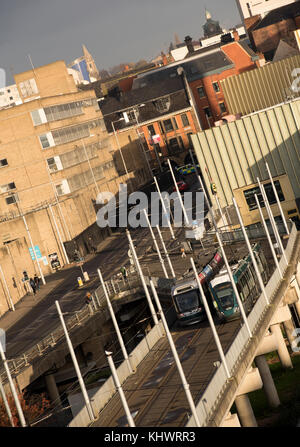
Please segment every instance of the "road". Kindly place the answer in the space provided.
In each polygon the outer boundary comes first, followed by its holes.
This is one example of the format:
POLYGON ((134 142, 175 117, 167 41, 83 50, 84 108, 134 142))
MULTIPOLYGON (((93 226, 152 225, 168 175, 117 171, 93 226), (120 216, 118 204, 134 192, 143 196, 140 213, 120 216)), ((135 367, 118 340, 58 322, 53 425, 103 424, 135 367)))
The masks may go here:
MULTIPOLYGON (((31 309, 22 317, 6 330, 6 338, 7 358, 12 359, 22 354, 58 326, 59 322, 55 301, 59 301, 63 312, 73 312, 80 309, 84 304, 84 298, 87 291, 94 290, 99 284, 99 279, 97 273, 97 268, 101 269, 104 279, 107 280, 119 272, 122 265, 128 265, 128 239, 124 231, 109 238, 109 242, 100 252, 84 263, 83 270, 88 272, 91 280, 83 289, 78 289, 77 277, 82 276, 80 266, 75 266, 52 275, 45 280, 50 283, 57 278, 63 278, 61 283, 56 287, 44 298, 36 304, 31 300, 31 309)), ((153 245, 152 239, 148 228, 130 229, 141 264, 148 264, 144 271, 145 275, 149 272, 154 276, 164 276, 156 253, 146 254, 146 250, 153 245)), ((176 273, 181 274, 190 267, 189 258, 183 259, 179 256, 172 256, 172 260, 176 273)), ((168 227, 162 231, 165 242, 172 245, 171 236, 168 227)), ((195 190, 198 186, 193 177, 189 179, 191 190, 195 190)), ((181 241, 184 237, 184 230, 178 227, 176 234, 181 241)))
MULTIPOLYGON (((183 427, 191 413, 178 371, 166 337, 159 340, 139 366, 136 373, 130 376, 122 385, 130 411, 137 427, 183 427)), ((172 335, 195 403, 197 403, 215 371, 214 363, 220 360, 211 329, 207 321, 182 329, 177 328, 172 331, 172 335)), ((118 393, 116 393, 99 415, 98 419, 91 425, 94 427, 123 427, 128 426, 127 419, 118 393)), ((217 330, 224 350, 228 349, 231 343, 240 327, 240 320, 224 323, 217 323, 217 330)))

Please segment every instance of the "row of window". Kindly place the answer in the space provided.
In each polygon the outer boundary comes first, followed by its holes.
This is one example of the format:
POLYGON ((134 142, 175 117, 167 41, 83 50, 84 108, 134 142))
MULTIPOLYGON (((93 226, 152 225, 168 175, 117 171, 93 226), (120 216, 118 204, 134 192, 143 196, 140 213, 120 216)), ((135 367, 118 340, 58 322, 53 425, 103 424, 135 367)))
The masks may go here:
MULTIPOLYGON (((264 202, 260 192, 260 188, 258 186, 244 191, 244 195, 250 211, 257 209, 257 205, 256 203, 255 196, 256 194, 259 201, 261 207, 265 207, 264 202)), ((276 198, 271 183, 268 183, 263 185, 269 202, 270 204, 271 205, 276 203, 276 198)), ((277 193, 278 197, 281 202, 285 200, 285 198, 281 188, 279 180, 275 180, 274 183, 277 193)))
MULTIPOLYGON (((206 94, 204 86, 201 86, 197 88, 198 93, 200 98, 206 97, 206 94)), ((220 91, 219 83, 218 82, 214 82, 212 83, 213 87, 215 93, 219 93, 220 91)))
POLYGON ((85 151, 83 147, 78 147, 72 151, 67 152, 58 156, 52 157, 46 160, 50 171, 51 172, 55 172, 75 165, 79 163, 86 161, 86 155, 90 159, 97 155, 97 151, 100 147, 100 142, 96 142, 85 146, 85 151))
POLYGON ((85 107, 94 106, 97 111, 99 109, 98 104, 96 98, 90 98, 82 100, 58 105, 50 106, 46 107, 42 109, 38 109, 31 112, 32 119, 35 126, 48 122, 51 122, 68 118, 82 114, 82 108, 85 107))
MULTIPOLYGON (((178 129, 178 125, 176 120, 174 116, 173 118, 168 119, 161 122, 159 121, 158 123, 160 130, 161 133, 167 133, 172 131, 178 129)), ((190 126, 190 124, 187 114, 183 114, 181 115, 182 127, 186 127, 190 126)), ((150 126, 147 126, 149 134, 150 137, 156 134, 155 130, 153 125, 148 125, 150 126)))
POLYGON ((97 127, 101 127, 103 129, 103 119, 98 119, 89 122, 63 128, 46 133, 39 136, 40 141, 43 148, 44 149, 57 145, 65 144, 72 141, 90 136, 90 130, 97 127))

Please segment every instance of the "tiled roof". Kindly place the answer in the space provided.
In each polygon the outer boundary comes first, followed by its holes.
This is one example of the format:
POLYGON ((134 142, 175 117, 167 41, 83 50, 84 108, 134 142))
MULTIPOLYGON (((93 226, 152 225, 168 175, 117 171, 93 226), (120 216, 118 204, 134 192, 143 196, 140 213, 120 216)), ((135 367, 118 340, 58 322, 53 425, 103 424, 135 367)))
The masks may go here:
POLYGON ((218 45, 217 47, 213 46, 213 49, 209 47, 204 53, 200 50, 192 55, 188 58, 166 66, 138 76, 133 83, 133 89, 138 89, 142 87, 149 86, 156 82, 164 80, 169 80, 177 77, 177 69, 180 65, 184 68, 188 81, 192 81, 196 79, 200 79, 214 72, 218 72, 232 67, 233 65, 229 58, 222 52, 218 45))
POLYGON ((104 115, 111 113, 115 111, 122 110, 149 101, 154 100, 172 93, 185 89, 181 78, 177 76, 176 78, 172 79, 162 80, 161 82, 151 83, 151 89, 148 86, 134 90, 122 93, 119 98, 113 97, 108 97, 99 103, 101 110, 104 115))

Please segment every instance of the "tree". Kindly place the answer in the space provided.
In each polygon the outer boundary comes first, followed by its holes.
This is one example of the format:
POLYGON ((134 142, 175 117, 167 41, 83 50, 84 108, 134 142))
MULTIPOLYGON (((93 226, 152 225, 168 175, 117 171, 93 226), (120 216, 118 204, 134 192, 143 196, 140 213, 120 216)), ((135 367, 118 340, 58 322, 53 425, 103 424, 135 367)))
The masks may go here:
MULTIPOLYGON (((25 398, 23 393, 19 393, 18 397, 23 411, 26 422, 30 425, 30 423, 34 422, 38 418, 43 415, 46 410, 51 406, 50 402, 45 396, 45 394, 39 395, 34 395, 29 398, 25 398)), ((14 424, 16 427, 21 426, 18 415, 17 409, 12 394, 7 394, 7 398, 8 402, 12 415, 14 424)), ((3 400, 0 397, 0 427, 10 427, 11 425, 9 418, 7 414, 3 400)))

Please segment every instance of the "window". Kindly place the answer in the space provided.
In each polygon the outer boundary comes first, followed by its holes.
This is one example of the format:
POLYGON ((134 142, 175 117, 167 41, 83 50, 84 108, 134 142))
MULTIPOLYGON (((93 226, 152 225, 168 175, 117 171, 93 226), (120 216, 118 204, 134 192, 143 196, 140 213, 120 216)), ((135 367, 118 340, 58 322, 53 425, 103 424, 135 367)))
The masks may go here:
POLYGON ((192 133, 188 133, 187 135, 189 142, 189 147, 192 148, 193 148, 193 145, 191 137, 193 134, 192 133))
POLYGON ((209 107, 205 107, 204 109, 203 107, 203 110, 206 116, 209 118, 212 116, 211 111, 209 107))
POLYGON ((30 79, 20 83, 19 86, 23 97, 27 97, 38 93, 38 90, 35 79, 31 78, 33 79, 30 79))
POLYGON ((181 117, 182 123, 184 128, 185 127, 186 127, 190 125, 188 118, 186 114, 182 114, 181 117))
POLYGON ((220 102, 222 103, 219 103, 220 110, 222 114, 226 112, 227 112, 226 107, 224 102, 220 102))
POLYGON ((154 135, 155 135, 155 133, 154 126, 152 125, 150 125, 146 128, 148 128, 149 135, 150 137, 154 135))
POLYGON ((216 93, 220 92, 220 88, 218 82, 214 82, 212 83, 213 87, 213 88, 216 93))
MULTIPOLYGON (((255 193, 257 196, 261 207, 265 207, 264 202, 262 196, 261 196, 259 186, 252 188, 244 191, 244 195, 250 211, 258 208, 257 207, 257 206, 255 198, 255 193)), ((276 203, 276 198, 271 183, 268 183, 263 185, 269 202, 270 204, 271 205, 276 203)), ((277 179, 274 183, 277 193, 278 196, 280 201, 284 201, 285 199, 281 188, 280 183, 277 179)))
POLYGON ((162 133, 163 135, 164 131, 162 125, 163 124, 159 121, 158 123, 161 135, 162 133))
POLYGON ((161 113, 165 112, 169 110, 171 101, 170 102, 170 97, 165 97, 157 100, 153 103, 157 111, 161 113))
POLYGON ((9 204, 13 204, 19 201, 18 195, 16 194, 14 194, 10 196, 6 198, 5 197, 6 204, 11 205, 9 204))
POLYGON ((43 149, 45 149, 47 148, 55 145, 51 132, 46 133, 48 134, 43 134, 39 136, 40 142, 42 146, 43 149))
POLYGON ((177 152, 182 150, 183 146, 183 142, 181 137, 177 137, 179 138, 171 138, 168 142, 169 152, 172 153, 177 152))
POLYGON ((7 159, 1 159, 0 162, 0 167, 3 167, 8 165, 7 159))
POLYGON ((174 130, 173 125, 171 119, 167 119, 169 120, 164 120, 163 123, 165 131, 165 132, 169 132, 174 130))
POLYGON ((204 87, 202 86, 200 87, 197 88, 197 89, 199 97, 202 98, 206 96, 204 87))
POLYGON ((10 93, 12 91, 9 89, 8 88, 7 93, 10 93))
POLYGON ((2 185, 1 186, 0 188, 2 193, 4 193, 16 188, 15 183, 13 182, 10 183, 2 185))
POLYGON ((34 124, 34 126, 40 125, 40 124, 48 122, 45 114, 44 109, 38 109, 31 112, 31 116, 34 124))
POLYGON ((131 122, 136 122, 135 112, 132 110, 130 111, 124 112, 123 115, 126 123, 131 122))
POLYGON ((174 129, 178 129, 178 127, 177 122, 175 117, 173 118, 172 119, 174 129))
POLYGON ((13 100, 13 97, 11 96, 8 98, 11 100, 13 100))
POLYGON ((99 127, 103 130, 103 119, 99 119, 92 121, 75 126, 71 126, 63 128, 50 132, 53 137, 53 145, 58 145, 67 143, 72 141, 90 136, 90 129, 95 129, 93 128, 99 127))

